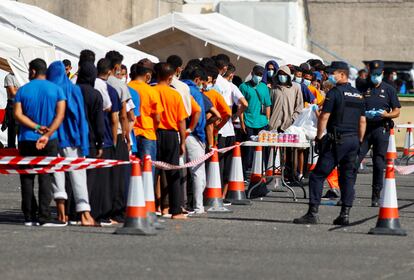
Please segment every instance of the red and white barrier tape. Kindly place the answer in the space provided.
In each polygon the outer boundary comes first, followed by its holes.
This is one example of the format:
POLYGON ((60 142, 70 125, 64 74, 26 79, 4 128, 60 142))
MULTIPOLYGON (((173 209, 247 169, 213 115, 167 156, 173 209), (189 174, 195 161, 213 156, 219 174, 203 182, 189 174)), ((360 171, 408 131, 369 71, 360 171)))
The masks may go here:
MULTIPOLYGON (((0 174, 42 174, 73 171, 85 169, 105 168, 120 165, 130 164, 133 161, 138 161, 140 160, 132 156, 131 161, 85 158, 74 158, 52 157, 46 157, 42 156, 38 157, 8 156, 0 156, 0 174), (17 168, 15 167, 24 166, 31 166, 34 165, 41 165, 44 167, 35 167, 23 169, 17 168)), ((216 150, 219 153, 224 153, 230 151, 241 144, 219 149, 212 149, 210 152, 199 158, 183 165, 174 165, 159 161, 153 161, 152 164, 159 169, 168 170, 185 169, 183 168, 193 167, 198 165, 205 161, 213 155, 216 150)))
POLYGON ((394 166, 394 170, 398 172, 401 175, 408 175, 414 173, 414 165, 411 165, 407 166, 394 166))

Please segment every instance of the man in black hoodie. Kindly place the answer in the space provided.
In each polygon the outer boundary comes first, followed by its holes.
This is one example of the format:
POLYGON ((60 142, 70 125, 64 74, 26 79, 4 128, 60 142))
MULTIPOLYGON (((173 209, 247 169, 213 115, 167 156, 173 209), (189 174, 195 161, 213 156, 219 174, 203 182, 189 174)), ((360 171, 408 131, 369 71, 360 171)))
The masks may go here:
MULTIPOLYGON (((97 70, 93 63, 89 62, 84 62, 80 67, 78 73, 77 83, 81 89, 84 100, 85 110, 89 128, 89 145, 90 149, 89 156, 99 158, 103 155, 104 130, 104 121, 103 100, 100 92, 94 89, 95 80, 97 76, 97 70)), ((96 181, 96 176, 92 176, 88 171, 88 191, 91 195, 92 190, 99 187, 96 181)))

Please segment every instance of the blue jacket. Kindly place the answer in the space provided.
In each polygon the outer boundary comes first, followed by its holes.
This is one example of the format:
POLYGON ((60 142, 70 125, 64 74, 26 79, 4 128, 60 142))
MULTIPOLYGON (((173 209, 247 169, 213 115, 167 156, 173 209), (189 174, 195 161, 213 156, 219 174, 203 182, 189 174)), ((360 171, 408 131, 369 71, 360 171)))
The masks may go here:
POLYGON ((64 64, 60 61, 56 61, 49 65, 47 72, 47 79, 62 88, 66 98, 66 106, 65 117, 62 123, 58 129, 59 148, 74 147, 81 148, 83 157, 89 155, 89 132, 87 120, 85 113, 83 96, 79 86, 74 85, 68 78, 65 72, 64 64))
POLYGON ((184 80, 182 81, 188 85, 190 89, 190 93, 197 103, 201 108, 201 114, 197 124, 194 130, 191 134, 197 137, 201 142, 205 143, 206 141, 205 127, 206 125, 206 113, 204 101, 203 96, 198 87, 193 81, 189 80, 184 80))

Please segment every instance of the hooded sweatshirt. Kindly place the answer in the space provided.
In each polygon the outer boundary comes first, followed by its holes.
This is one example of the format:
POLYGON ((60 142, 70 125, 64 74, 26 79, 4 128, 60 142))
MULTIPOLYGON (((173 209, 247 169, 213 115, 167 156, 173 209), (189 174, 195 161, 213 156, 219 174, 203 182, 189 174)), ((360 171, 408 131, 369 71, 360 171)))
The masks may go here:
POLYGON ((49 67, 47 71, 47 79, 62 88, 67 101, 64 120, 58 129, 59 148, 76 147, 81 148, 83 157, 89 155, 89 141, 88 137, 89 131, 88 124, 86 118, 83 96, 80 88, 72 83, 67 77, 64 64, 60 61, 54 61, 49 67))
POLYGON ((93 64, 89 62, 81 64, 78 73, 77 83, 80 87, 84 98, 85 110, 87 119, 89 127, 89 138, 90 148, 100 149, 103 147, 104 131, 104 121, 103 100, 101 95, 98 91, 94 89, 94 85, 97 74, 97 70, 93 64))
POLYGON ((268 84, 272 82, 271 78, 273 77, 268 77, 267 71, 269 70, 269 65, 273 65, 274 69, 274 73, 278 73, 277 72, 279 68, 279 67, 278 63, 274 60, 269 60, 265 65, 265 71, 262 80, 263 83, 268 84))
POLYGON ((301 112, 303 108, 303 98, 300 87, 297 83, 291 83, 291 72, 288 66, 283 66, 278 69, 276 76, 277 75, 282 72, 288 76, 288 80, 285 86, 278 81, 277 76, 275 79, 276 83, 271 90, 271 98, 273 106, 272 107, 271 116, 269 121, 269 125, 271 129, 275 129, 279 131, 284 131, 290 126, 291 126, 301 112))

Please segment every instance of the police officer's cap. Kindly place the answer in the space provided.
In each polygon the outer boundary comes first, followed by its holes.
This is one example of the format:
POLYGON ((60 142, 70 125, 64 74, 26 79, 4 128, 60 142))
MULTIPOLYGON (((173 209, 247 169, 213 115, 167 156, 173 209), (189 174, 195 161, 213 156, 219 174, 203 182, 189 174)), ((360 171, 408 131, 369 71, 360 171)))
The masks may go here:
POLYGON ((384 68, 384 64, 383 61, 378 60, 374 60, 369 63, 369 65, 370 73, 375 75, 379 75, 383 72, 384 68))
POLYGON ((332 73, 337 70, 348 70, 349 72, 349 67, 347 63, 342 61, 334 61, 327 67, 326 71, 329 73, 332 73))

